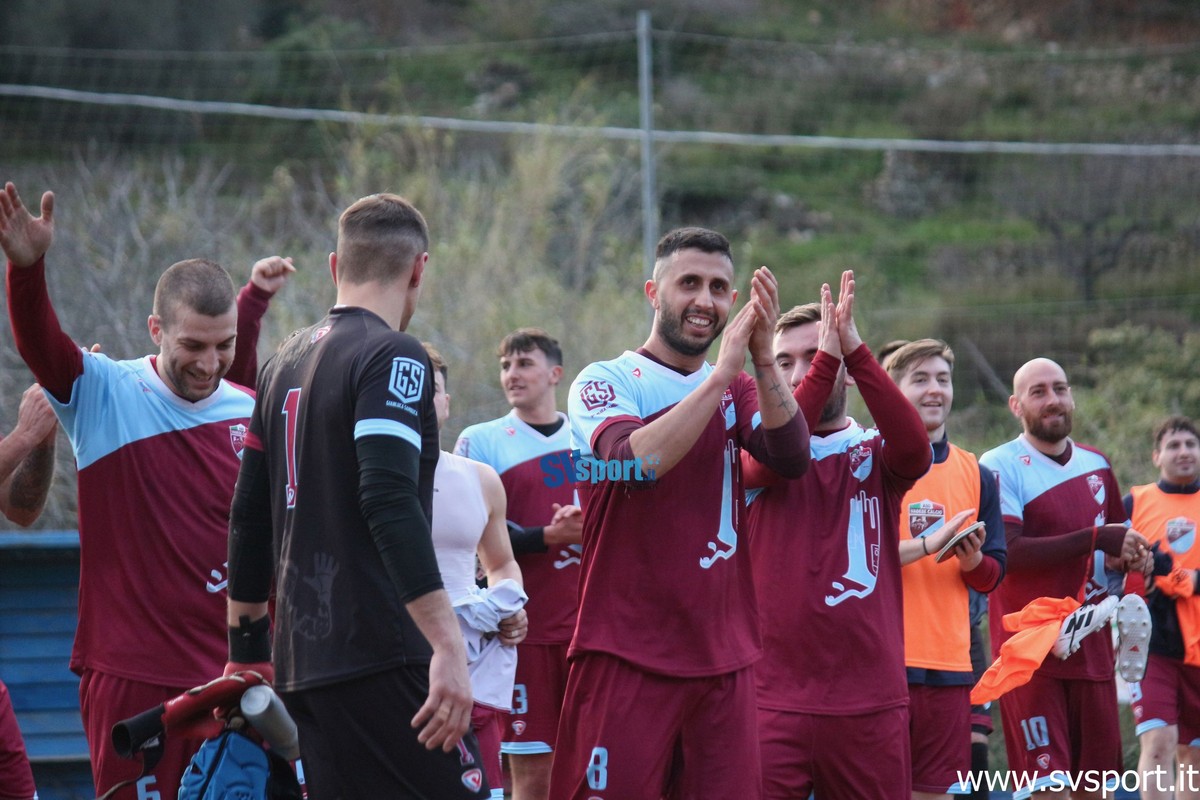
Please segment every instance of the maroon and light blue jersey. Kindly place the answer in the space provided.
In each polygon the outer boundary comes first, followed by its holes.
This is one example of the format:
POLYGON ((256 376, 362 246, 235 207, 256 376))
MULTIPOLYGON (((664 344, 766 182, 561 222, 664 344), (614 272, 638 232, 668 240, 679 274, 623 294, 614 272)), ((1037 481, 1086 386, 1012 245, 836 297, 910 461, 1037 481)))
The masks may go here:
MULTIPOLYGON (((743 372, 734 379, 691 450, 668 473, 651 481, 604 480, 577 484, 584 511, 583 556, 579 619, 570 653, 602 652, 617 656, 646 671, 682 677, 704 677, 734 671, 755 662, 762 653, 748 553, 741 538, 744 503, 739 454, 759 425, 756 386, 743 372)), ((709 364, 685 376, 639 353, 626 352, 615 360, 591 364, 576 377, 569 394, 572 445, 582 458, 609 459, 612 455, 593 451, 601 435, 613 423, 647 424, 662 416, 701 384, 714 369, 709 364)))
MULTIPOLYGON (((197 686, 222 673, 227 653, 226 568, 229 509, 254 400, 249 390, 224 380, 212 395, 194 404, 179 397, 158 377, 154 356, 118 362, 103 354, 83 351, 62 331, 46 291, 43 264, 26 269, 8 268, 10 315, 19 348, 50 401, 72 443, 78 470, 78 520, 80 543, 79 623, 70 664, 77 673, 87 668, 135 681, 168 686, 197 686)), ((244 291, 238 298, 239 330, 255 332, 266 302, 248 308, 244 291)), ((239 349, 256 347, 253 338, 239 342, 239 349)))
POLYGON ((803 478, 748 492, 749 545, 759 596, 766 656, 756 669, 760 708, 815 714, 858 714, 908 704, 904 656, 902 594, 898 548, 900 503, 913 481, 890 472, 881 456, 885 443, 878 430, 864 428, 851 420, 849 427, 827 435, 812 435, 810 471, 803 478))
MULTIPOLYGON (((524 528, 549 525, 554 513, 553 504, 567 505, 574 503, 574 483, 569 471, 570 430, 563 415, 564 425, 547 437, 521 420, 514 410, 500 418, 470 426, 463 431, 455 445, 455 454, 487 464, 497 471, 506 492, 508 519, 524 528)), ((529 629, 525 644, 566 644, 574 631, 578 602, 580 544, 557 547, 550 552, 518 554, 516 558, 530 597, 528 604, 529 629)))
POLYGON ((223 380, 214 394, 194 404, 179 397, 159 378, 150 356, 132 361, 114 361, 101 354, 88 354, 67 405, 48 397, 72 443, 77 463, 81 557, 79 624, 70 666, 77 671, 88 668, 135 680, 162 685, 200 685, 222 672, 227 642, 224 612, 228 514, 254 396, 223 380))
MULTIPOLYGON (((1002 510, 1006 525, 1020 524, 1023 538, 1039 538, 1059 536, 1095 526, 1126 523, 1127 519, 1117 481, 1106 457, 1098 451, 1072 442, 1071 457, 1062 465, 1035 449, 1023 435, 984 454, 979 461, 998 475, 1002 510)), ((991 596, 991 632, 993 653, 1012 635, 999 623, 1004 614, 1015 612, 1037 597, 1070 597, 1089 603, 1097 602, 1109 594, 1103 552, 1096 551, 1031 567, 1010 561, 1005 579, 991 596)), ((1107 636, 1092 636, 1085 638, 1079 651, 1065 660, 1047 658, 1038 673, 1064 679, 1111 680, 1114 674, 1111 642, 1107 636)))

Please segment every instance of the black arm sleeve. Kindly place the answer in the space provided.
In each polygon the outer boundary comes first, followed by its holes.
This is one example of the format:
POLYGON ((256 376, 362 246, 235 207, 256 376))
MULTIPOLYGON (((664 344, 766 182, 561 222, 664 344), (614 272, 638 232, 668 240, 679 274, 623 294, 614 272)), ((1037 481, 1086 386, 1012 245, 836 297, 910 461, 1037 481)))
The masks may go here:
POLYGON ((544 526, 528 527, 523 527, 511 521, 507 521, 507 526, 514 555, 520 555, 549 552, 544 537, 544 526))
POLYGON ((400 601, 406 604, 427 593, 441 589, 443 585, 432 542, 429 522, 420 503, 417 488, 420 455, 417 449, 399 438, 385 435, 369 435, 355 440, 359 467, 359 504, 388 574, 396 588, 400 601))
POLYGON ((268 600, 274 573, 273 539, 267 464, 263 451, 246 446, 236 484, 230 516, 230 529, 228 543, 228 596, 237 602, 260 603, 268 600))

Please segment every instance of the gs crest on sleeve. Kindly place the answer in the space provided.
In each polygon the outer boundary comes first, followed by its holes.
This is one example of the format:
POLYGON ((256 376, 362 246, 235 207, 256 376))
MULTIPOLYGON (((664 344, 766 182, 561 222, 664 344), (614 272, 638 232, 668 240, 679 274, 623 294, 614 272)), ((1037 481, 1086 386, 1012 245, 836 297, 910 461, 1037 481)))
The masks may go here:
POLYGON ((416 360, 405 357, 396 357, 393 361, 389 384, 389 392, 402 403, 409 404, 418 402, 421 397, 425 376, 425 366, 416 360))
POLYGON ((607 381, 601 380, 589 380, 581 387, 579 393, 580 400, 588 411, 594 411, 611 406, 615 403, 616 395, 615 387, 607 381))

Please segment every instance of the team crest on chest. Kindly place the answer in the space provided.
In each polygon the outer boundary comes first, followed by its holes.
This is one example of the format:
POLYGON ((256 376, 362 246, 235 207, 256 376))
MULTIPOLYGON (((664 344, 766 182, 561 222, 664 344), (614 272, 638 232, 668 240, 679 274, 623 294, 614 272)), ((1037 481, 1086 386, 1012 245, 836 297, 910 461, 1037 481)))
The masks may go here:
POLYGON ((855 478, 861 481, 865 480, 871 473, 873 465, 873 453, 870 447, 864 444, 858 444, 849 451, 849 462, 851 471, 855 478))
POLYGON ((1027 466, 1031 466, 1031 457, 1028 455, 1020 455, 1019 459, 1023 465, 1027 466))
POLYGON ((247 430, 247 426, 243 424, 234 424, 229 427, 230 440, 233 451, 240 461, 242 458, 245 445, 247 430))
POLYGON ((388 391, 402 403, 411 404, 417 402, 421 397, 426 369, 423 364, 413 359, 404 357, 397 357, 393 359, 388 391))
POLYGON ((594 411, 615 405, 616 393, 615 388, 611 383, 601 380, 590 380, 583 385, 580 390, 580 398, 585 408, 589 411, 594 411))
POLYGON ((908 505, 908 515, 909 527, 912 538, 919 538, 940 529, 944 524, 946 512, 944 505, 925 499, 908 505))
POLYGON ((1093 473, 1086 478, 1087 484, 1089 490, 1098 504, 1103 505, 1106 499, 1106 492, 1103 479, 1093 473))
POLYGON ((1179 553, 1185 553, 1190 550, 1195 541, 1196 521, 1185 517, 1177 517, 1166 521, 1166 537, 1172 551, 1179 553))

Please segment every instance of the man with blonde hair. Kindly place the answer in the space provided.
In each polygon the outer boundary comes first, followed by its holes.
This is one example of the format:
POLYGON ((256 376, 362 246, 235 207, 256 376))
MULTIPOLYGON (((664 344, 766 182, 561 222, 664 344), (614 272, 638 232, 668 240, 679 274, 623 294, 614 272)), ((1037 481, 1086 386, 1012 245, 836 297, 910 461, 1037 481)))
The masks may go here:
POLYGON ((975 680, 972 661, 971 589, 986 595, 999 585, 1005 568, 1006 548, 996 475, 978 463, 976 456, 948 442, 947 423, 953 401, 954 352, 943 340, 921 339, 895 347, 884 363, 887 372, 921 417, 934 454, 930 470, 906 493, 900 508, 900 538, 904 608, 905 659, 908 683, 914 800, 930 800, 968 791, 957 783, 973 767, 972 724, 969 691, 975 680), (962 524, 981 522, 986 526, 965 538, 943 562, 923 557, 928 541, 962 510, 972 510, 962 524))

